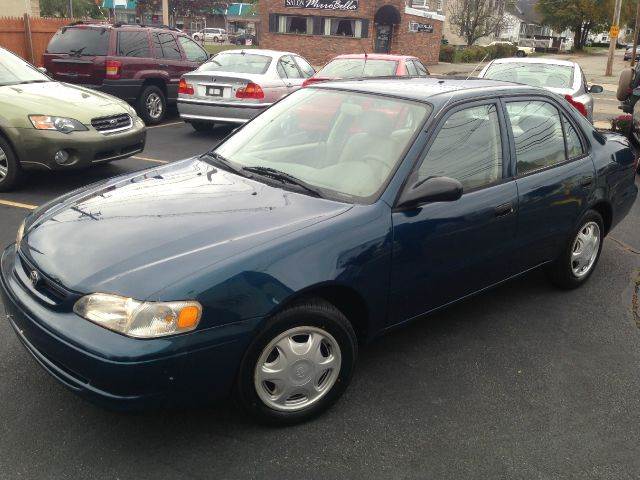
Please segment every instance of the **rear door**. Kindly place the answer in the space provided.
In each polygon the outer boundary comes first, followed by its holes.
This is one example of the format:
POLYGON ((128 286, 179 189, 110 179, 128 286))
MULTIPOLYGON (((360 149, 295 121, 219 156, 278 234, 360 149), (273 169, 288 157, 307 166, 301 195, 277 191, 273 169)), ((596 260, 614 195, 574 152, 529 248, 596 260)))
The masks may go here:
POLYGON ((72 27, 65 27, 59 30, 51 39, 43 56, 45 68, 54 79, 71 83, 87 85, 102 85, 106 69, 105 63, 109 50, 111 28, 93 27, 80 25, 72 27))
POLYGON ((280 58, 278 63, 279 67, 279 73, 284 72, 286 78, 283 79, 287 88, 287 94, 301 87, 306 77, 301 72, 296 62, 291 55, 285 55, 280 58))
POLYGON ((425 313, 496 283, 512 275, 512 264, 518 207, 516 183, 509 173, 510 156, 503 114, 498 100, 488 100, 461 105, 451 110, 439 121, 429 146, 409 180, 408 185, 432 177, 443 176, 457 179, 463 184, 463 195, 458 201, 426 203, 415 208, 394 210, 392 215, 393 227, 393 252, 391 302, 391 323, 398 323, 425 313))
POLYGON ((563 109, 549 99, 538 97, 530 97, 526 99, 510 99, 505 104, 505 112, 509 126, 512 154, 516 160, 515 164, 520 205, 517 241, 519 270, 525 270, 557 257, 564 242, 587 205, 594 188, 595 168, 585 140, 579 133, 579 127, 563 109))
POLYGON ((177 94, 178 86, 180 78, 185 71, 183 64, 182 52, 173 34, 168 32, 152 32, 152 38, 155 56, 158 62, 157 67, 167 82, 167 87, 168 99, 175 101, 177 94))
POLYGON ((149 34, 148 29, 144 28, 138 29, 121 29, 116 32, 116 55, 121 63, 120 72, 120 77, 124 79, 130 79, 139 78, 141 72, 155 69, 156 62, 151 52, 149 34))

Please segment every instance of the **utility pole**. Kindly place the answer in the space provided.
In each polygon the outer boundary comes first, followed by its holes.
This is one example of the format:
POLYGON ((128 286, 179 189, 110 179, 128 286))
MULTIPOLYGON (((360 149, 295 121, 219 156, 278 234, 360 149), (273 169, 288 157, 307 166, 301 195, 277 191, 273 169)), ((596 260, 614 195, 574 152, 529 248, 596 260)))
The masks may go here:
POLYGON ((640 0, 638 0, 637 5, 635 23, 632 54, 630 65, 632 68, 635 64, 636 58, 637 45, 638 35, 640 27, 640 0))
POLYGON ((73 18, 73 0, 68 0, 69 8, 69 17, 72 18, 73 18))
POLYGON ((621 0, 616 0, 614 10, 613 24, 611 25, 610 32, 610 44, 609 48, 607 64, 605 74, 605 76, 612 76, 612 72, 613 60, 618 37, 619 31, 619 23, 621 7, 621 0))
POLYGON ((163 24, 165 25, 169 25, 169 17, 168 0, 162 0, 162 12, 163 24))

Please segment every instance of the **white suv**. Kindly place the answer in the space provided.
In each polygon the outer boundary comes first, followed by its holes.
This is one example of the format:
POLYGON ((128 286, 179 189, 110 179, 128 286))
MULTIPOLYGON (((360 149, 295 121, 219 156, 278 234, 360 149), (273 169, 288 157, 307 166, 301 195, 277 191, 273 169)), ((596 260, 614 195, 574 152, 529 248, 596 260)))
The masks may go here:
POLYGON ((228 39, 228 35, 225 29, 219 28, 206 28, 197 32, 192 35, 193 39, 197 41, 205 41, 203 42, 212 41, 218 43, 225 43, 228 39))

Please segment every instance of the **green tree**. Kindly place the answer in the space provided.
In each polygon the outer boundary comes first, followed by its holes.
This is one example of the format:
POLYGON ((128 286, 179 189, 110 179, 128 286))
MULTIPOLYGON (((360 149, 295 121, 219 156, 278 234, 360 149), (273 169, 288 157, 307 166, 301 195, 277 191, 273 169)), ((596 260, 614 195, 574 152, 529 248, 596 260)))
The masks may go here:
MULTIPOLYGON (((40 0, 40 12, 42 17, 70 17, 69 6, 69 0, 40 0)), ((73 0, 73 16, 77 18, 104 18, 104 14, 98 6, 93 0, 73 0)))
MULTIPOLYGON (((615 0, 539 0, 536 7, 542 18, 542 23, 551 27, 557 31, 562 31, 568 28, 574 33, 574 49, 581 50, 585 45, 589 33, 599 33, 608 30, 612 22, 615 0)), ((620 21, 621 26, 632 24, 635 6, 630 0, 623 0, 620 21)))

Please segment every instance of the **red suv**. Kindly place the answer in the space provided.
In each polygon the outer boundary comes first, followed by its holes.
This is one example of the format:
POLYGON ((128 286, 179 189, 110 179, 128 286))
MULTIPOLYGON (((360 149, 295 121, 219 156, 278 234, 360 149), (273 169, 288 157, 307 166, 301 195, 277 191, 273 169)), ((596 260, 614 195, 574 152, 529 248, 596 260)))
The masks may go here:
POLYGON ((167 104, 175 104, 180 77, 184 74, 195 69, 209 57, 207 52, 185 34, 169 27, 120 24, 88 23, 78 22, 62 28, 52 37, 44 54, 44 65, 50 75, 57 80, 89 87, 123 99, 135 106, 140 117, 148 124, 160 123, 165 116, 167 104))

